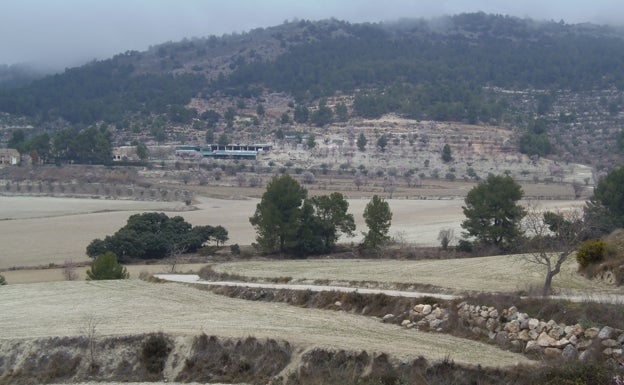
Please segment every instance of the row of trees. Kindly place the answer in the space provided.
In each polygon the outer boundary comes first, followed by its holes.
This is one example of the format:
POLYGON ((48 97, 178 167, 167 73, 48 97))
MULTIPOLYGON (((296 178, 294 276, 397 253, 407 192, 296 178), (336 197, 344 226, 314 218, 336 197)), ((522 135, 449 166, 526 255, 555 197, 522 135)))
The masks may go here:
POLYGON ((107 236, 103 239, 95 239, 87 247, 86 252, 88 256, 94 258, 111 251, 120 261, 125 262, 135 259, 160 259, 185 253, 195 252, 207 242, 214 241, 217 245, 222 244, 228 240, 228 231, 221 226, 193 226, 179 216, 171 218, 163 213, 143 213, 130 216, 126 225, 111 236, 107 236))
MULTIPOLYGON (((264 252, 273 252, 292 253, 298 256, 302 256, 330 252, 335 246, 340 235, 353 236, 356 228, 353 215, 348 213, 348 203, 342 194, 337 192, 331 194, 308 198, 306 189, 288 174, 272 178, 250 221, 257 231, 257 243, 264 252)), ((366 208, 364 215, 369 231, 365 233, 364 244, 367 248, 377 248, 389 239, 388 234, 392 216, 388 203, 375 195, 366 208)))
POLYGON ((112 162, 112 135, 108 130, 89 127, 81 130, 75 127, 70 127, 62 130, 52 137, 45 133, 27 137, 26 133, 21 129, 14 130, 8 142, 8 147, 17 149, 20 153, 30 155, 35 164, 40 162, 47 163, 53 161, 59 163, 106 164, 112 162))

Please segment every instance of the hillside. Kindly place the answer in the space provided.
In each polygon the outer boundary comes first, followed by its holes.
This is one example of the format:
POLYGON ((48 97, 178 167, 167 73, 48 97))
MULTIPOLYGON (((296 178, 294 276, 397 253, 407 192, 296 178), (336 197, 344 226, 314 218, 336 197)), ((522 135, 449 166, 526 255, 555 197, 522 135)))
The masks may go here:
POLYGON ((286 22, 278 26, 243 33, 160 44, 144 52, 131 51, 32 82, 26 86, 0 89, 0 111, 10 114, 2 117, 2 142, 9 142, 19 116, 28 137, 45 132, 53 134, 66 127, 96 125, 113 133, 113 143, 118 145, 139 142, 200 143, 224 134, 230 142, 270 141, 286 133, 326 132, 336 125, 348 125, 356 119, 377 119, 390 113, 413 121, 455 122, 499 127, 512 132, 512 143, 528 156, 548 156, 560 161, 590 164, 598 169, 609 168, 622 161, 621 112, 624 106, 621 90, 624 86, 624 34, 618 29, 586 24, 574 25, 476 13, 426 20, 403 20, 399 22, 352 24, 338 20, 286 22))

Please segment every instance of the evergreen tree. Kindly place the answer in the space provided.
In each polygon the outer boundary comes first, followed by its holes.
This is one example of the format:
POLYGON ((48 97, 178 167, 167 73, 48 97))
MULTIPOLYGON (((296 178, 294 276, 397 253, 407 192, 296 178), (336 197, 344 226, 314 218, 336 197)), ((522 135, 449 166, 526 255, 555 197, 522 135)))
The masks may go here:
POLYGON ((624 168, 618 168, 609 173, 606 177, 601 180, 595 190, 592 200, 594 205, 598 204, 606 209, 607 217, 602 221, 604 225, 600 227, 605 227, 611 230, 615 227, 624 227, 624 168))
POLYGON ((501 176, 489 175, 487 179, 470 190, 465 199, 465 206, 463 206, 463 212, 466 218, 461 225, 466 231, 465 235, 476 237, 482 245, 491 245, 506 248, 510 248, 521 235, 520 223, 527 212, 517 203, 522 197, 523 192, 520 186, 510 176, 501 176))
POLYGON ((120 265, 115 254, 109 251, 97 257, 92 264, 90 269, 86 271, 87 276, 87 280, 100 280, 123 279, 129 279, 129 274, 124 266, 120 265))
POLYGON ((442 160, 447 163, 453 160, 450 146, 447 144, 445 144, 443 148, 442 155, 442 160))
POLYGON ((358 148, 358 150, 363 152, 366 148, 367 140, 364 134, 365 133, 360 133, 360 134, 357 140, 356 144, 358 148))
POLYGON ((389 240, 388 232, 391 225, 392 213, 387 202, 375 194, 369 203, 367 204, 363 215, 367 226, 369 230, 364 235, 364 239, 363 243, 366 248, 373 249, 377 249, 389 240))
POLYGON ((309 115, 309 111, 307 107, 303 105, 299 105, 295 107, 294 114, 294 121, 297 123, 304 123, 308 121, 309 115))
POLYGON ((319 230, 319 234, 321 238, 323 247, 323 251, 330 251, 335 245, 340 233, 352 236, 356 228, 353 215, 348 213, 349 204, 342 194, 337 191, 329 195, 315 196, 309 200, 314 209, 314 213, 317 219, 319 230))
POLYGON ((256 228, 257 234, 256 240, 263 250, 269 252, 279 251, 284 252, 297 243, 296 235, 297 235, 302 203, 307 196, 307 190, 288 174, 273 178, 269 183, 254 214, 250 219, 250 223, 256 228))

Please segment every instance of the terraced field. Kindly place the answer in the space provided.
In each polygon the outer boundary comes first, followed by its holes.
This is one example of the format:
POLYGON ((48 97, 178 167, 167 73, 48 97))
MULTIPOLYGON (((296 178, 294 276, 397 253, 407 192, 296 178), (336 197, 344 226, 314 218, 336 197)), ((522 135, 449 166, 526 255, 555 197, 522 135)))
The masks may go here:
MULTIPOLYGON (((128 335, 160 331, 174 335, 197 335, 201 333, 226 337, 265 337, 286 340, 301 350, 313 347, 387 353, 399 359, 412 359, 421 355, 434 362, 449 357, 457 363, 490 366, 505 366, 531 362, 521 355, 501 350, 494 346, 442 334, 420 332, 381 322, 372 318, 341 312, 300 308, 278 303, 261 303, 227 298, 181 284, 163 284, 149 283, 138 280, 74 282, 59 282, 1 286, 3 315, 0 319, 0 340, 80 335, 88 317, 97 320, 97 331, 100 336, 128 335)), ((3 351, 0 343, 0 356, 9 353, 3 351)))
MULTIPOLYGON (((320 280, 332 282, 349 281, 374 282, 378 283, 423 284, 436 286, 454 294, 469 291, 498 292, 508 292, 540 288, 543 283, 544 272, 538 269, 536 265, 527 264, 521 256, 499 256, 461 259, 408 261, 404 260, 313 260, 291 261, 257 261, 225 263, 213 265, 214 271, 253 277, 267 278, 280 277, 289 277, 296 281, 305 282, 320 280)), ((563 265, 561 273, 554 278, 553 288, 561 294, 576 295, 607 294, 624 294, 624 289, 586 279, 576 273, 577 265, 575 259, 571 258, 563 265)))

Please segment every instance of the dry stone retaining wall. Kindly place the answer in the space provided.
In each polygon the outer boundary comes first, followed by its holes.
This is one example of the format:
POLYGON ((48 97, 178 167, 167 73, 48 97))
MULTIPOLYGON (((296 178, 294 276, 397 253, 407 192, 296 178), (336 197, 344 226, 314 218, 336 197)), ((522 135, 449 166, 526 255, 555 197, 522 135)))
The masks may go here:
MULTIPOLYGON (((476 337, 483 336, 498 344, 522 349, 527 354, 540 354, 547 358, 564 358, 570 360, 588 360, 593 353, 600 352, 604 358, 620 361, 624 358, 624 331, 607 326, 601 328, 593 327, 585 328, 579 324, 567 325, 553 321, 545 321, 532 318, 526 313, 519 312, 515 306, 500 311, 493 307, 474 305, 464 302, 456 306, 458 324, 470 330, 476 337)), ((398 318, 390 314, 383 317, 383 322, 398 322, 405 328, 413 328, 419 330, 443 332, 449 330, 451 314, 449 310, 436 305, 418 304, 398 318)))

